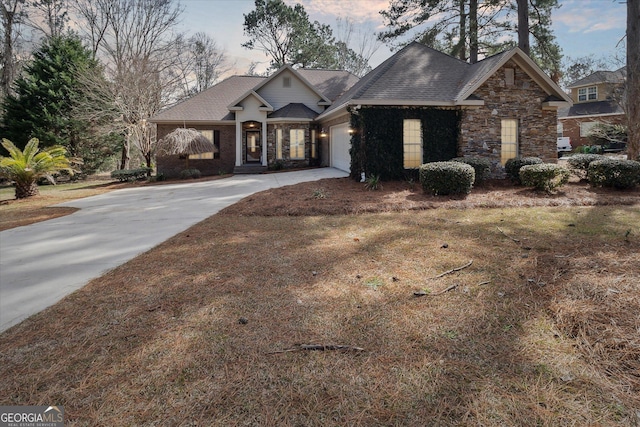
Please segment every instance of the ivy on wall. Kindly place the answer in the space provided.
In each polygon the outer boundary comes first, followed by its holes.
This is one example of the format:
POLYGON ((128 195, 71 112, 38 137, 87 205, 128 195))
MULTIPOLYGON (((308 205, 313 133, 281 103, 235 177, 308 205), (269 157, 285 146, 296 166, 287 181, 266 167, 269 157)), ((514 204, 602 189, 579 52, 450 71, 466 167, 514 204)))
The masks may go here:
POLYGON ((457 110, 428 107, 362 107, 358 109, 351 109, 351 128, 355 130, 351 140, 351 176, 355 179, 359 179, 363 171, 367 176, 378 175, 384 180, 404 179, 408 174, 403 165, 403 119, 420 119, 422 124, 423 154, 423 163, 449 160, 457 156, 461 113, 457 110))

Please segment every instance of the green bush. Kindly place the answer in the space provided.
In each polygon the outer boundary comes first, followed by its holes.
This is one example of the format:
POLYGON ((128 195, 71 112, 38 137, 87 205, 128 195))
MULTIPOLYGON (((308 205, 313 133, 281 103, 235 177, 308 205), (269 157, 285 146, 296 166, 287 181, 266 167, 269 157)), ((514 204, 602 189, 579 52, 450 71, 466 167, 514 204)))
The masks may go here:
POLYGON ((570 175, 570 171, 565 167, 555 164, 543 164, 526 165, 521 168, 519 173, 521 182, 525 186, 533 187, 537 190, 545 191, 549 193, 564 185, 568 182, 570 175))
POLYGON ((121 182, 130 182, 145 178, 152 170, 151 168, 141 167, 142 168, 131 169, 127 169, 115 170, 111 172, 111 178, 119 180, 121 182))
POLYGON ((603 159, 603 156, 598 154, 576 154, 571 156, 566 157, 567 163, 568 163, 573 174, 581 179, 586 179, 589 166, 591 162, 598 160, 603 159))
POLYGON ((477 157, 460 157, 452 159, 452 161, 464 163, 469 165, 473 167, 475 171, 475 179, 474 184, 478 185, 488 178, 491 172, 491 163, 488 159, 477 157))
POLYGON ((382 188, 381 180, 379 175, 372 175, 365 179, 365 188, 370 191, 375 191, 382 188))
POLYGON ((180 178, 183 179, 196 179, 201 177, 201 173, 199 169, 193 168, 189 168, 191 169, 185 169, 180 172, 180 178))
POLYGON ((521 167, 528 165, 541 164, 544 162, 539 158, 537 157, 516 157, 506 161, 505 166, 505 170, 510 179, 517 184, 521 184, 519 172, 521 167))
POLYGON ((422 187, 424 191, 435 195, 462 194, 468 194, 471 190, 475 177, 475 171, 473 167, 465 163, 449 161, 450 162, 439 162, 427 163, 420 166, 419 171, 419 176, 422 187))
POLYGON ((590 154, 602 154, 603 150, 602 146, 598 145, 584 145, 576 148, 575 152, 577 153, 590 154))
POLYGON ((619 189, 626 189, 631 188, 640 183, 640 162, 631 160, 626 160, 607 158, 591 162, 588 169, 587 176, 589 181, 592 186, 596 186, 613 187, 619 189))

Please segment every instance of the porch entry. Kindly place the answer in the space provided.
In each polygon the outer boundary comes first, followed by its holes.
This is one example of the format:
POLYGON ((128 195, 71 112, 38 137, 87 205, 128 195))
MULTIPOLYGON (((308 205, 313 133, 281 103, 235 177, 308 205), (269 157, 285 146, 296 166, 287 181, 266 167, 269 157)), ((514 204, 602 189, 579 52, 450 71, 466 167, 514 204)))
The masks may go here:
POLYGON ((259 130, 247 130, 245 136, 246 140, 246 148, 245 150, 246 154, 245 163, 261 163, 262 150, 261 133, 259 130))

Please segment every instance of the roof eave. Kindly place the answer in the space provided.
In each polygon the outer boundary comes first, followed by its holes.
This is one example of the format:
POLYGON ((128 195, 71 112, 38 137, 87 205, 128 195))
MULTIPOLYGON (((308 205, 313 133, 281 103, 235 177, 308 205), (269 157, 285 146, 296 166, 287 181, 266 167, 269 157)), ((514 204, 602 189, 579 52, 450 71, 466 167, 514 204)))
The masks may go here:
POLYGON ((542 102, 542 109, 545 110, 556 110, 556 109, 570 106, 571 104, 570 102, 560 101, 546 101, 542 102))
POLYGON ((463 100, 465 101, 458 102, 454 105, 467 106, 475 107, 484 106, 485 104, 484 100, 463 100))
POLYGON ((349 103, 349 105, 359 105, 382 106, 451 106, 462 105, 462 103, 457 103, 454 101, 443 101, 421 100, 393 99, 352 99, 349 103))
POLYGON ((238 105, 243 101, 250 96, 254 96, 260 103, 265 106, 259 108, 270 108, 273 112, 273 108, 269 102, 268 102, 253 89, 251 89, 240 97, 236 99, 236 100, 229 104, 228 109, 231 111, 242 111, 242 107, 238 105))
POLYGON ((235 120, 205 120, 191 119, 187 120, 167 119, 153 120, 149 119, 148 121, 160 125, 178 125, 183 126, 187 124, 194 124, 221 125, 231 125, 235 124, 235 120))
POLYGON ((305 118, 285 117, 280 117, 276 118, 267 118, 267 123, 279 123, 298 122, 312 122, 316 119, 309 118, 305 118))
POLYGON ((599 117, 620 116, 624 116, 624 113, 598 113, 594 114, 576 115, 570 116, 558 117, 559 120, 570 119, 590 118, 595 117, 599 117))
POLYGON ((348 113, 347 108, 350 104, 350 102, 346 102, 329 111, 326 111, 322 113, 317 117, 316 116, 316 120, 325 120, 343 115, 348 113))

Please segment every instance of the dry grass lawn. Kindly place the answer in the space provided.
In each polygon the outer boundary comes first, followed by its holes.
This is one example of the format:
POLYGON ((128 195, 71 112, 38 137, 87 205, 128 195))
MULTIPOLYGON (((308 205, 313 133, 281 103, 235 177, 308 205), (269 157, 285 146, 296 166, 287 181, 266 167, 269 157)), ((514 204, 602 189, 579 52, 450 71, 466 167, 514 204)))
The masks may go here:
POLYGON ((310 426, 638 426, 640 420, 640 193, 591 190, 576 182, 558 196, 542 196, 524 190, 497 186, 463 198, 439 199, 425 196, 405 183, 387 184, 381 192, 366 192, 349 180, 330 180, 260 193, 206 220, 96 280, 59 303, 0 335, 0 405, 62 404, 69 426, 129 425, 310 426), (365 350, 300 350, 303 344, 356 346, 365 350), (466 265, 470 266, 440 277, 441 273, 466 265))

